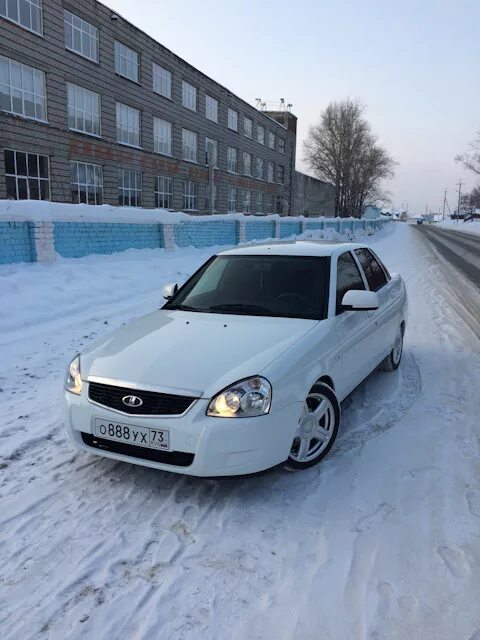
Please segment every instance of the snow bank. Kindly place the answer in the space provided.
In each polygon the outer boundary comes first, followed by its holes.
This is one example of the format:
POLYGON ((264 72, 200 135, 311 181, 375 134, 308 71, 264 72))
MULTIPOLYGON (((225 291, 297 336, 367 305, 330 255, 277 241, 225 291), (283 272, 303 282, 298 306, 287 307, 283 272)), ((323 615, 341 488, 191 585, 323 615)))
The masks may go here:
POLYGON ((460 231, 463 233, 468 233, 476 235, 480 235, 480 220, 470 221, 468 222, 449 220, 436 223, 440 227, 460 231))

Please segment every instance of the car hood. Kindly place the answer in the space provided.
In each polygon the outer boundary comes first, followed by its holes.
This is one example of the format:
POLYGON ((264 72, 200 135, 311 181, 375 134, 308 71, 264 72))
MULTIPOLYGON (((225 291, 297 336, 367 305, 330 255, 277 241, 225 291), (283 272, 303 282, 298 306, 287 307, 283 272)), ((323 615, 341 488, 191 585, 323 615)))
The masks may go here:
POLYGON ((130 384, 136 388, 156 387, 166 392, 192 394, 198 397, 211 397, 221 389, 240 379, 258 374, 313 327, 318 324, 316 320, 281 318, 159 310, 133 321, 95 342, 81 353, 82 379, 104 378, 130 384))

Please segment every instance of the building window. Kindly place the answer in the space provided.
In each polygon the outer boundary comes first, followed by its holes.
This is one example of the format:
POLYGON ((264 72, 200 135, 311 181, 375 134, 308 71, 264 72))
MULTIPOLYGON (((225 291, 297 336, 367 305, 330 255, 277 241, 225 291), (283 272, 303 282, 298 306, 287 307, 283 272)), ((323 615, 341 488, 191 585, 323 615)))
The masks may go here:
POLYGON ((275 149, 275 134, 269 131, 268 134, 268 144, 269 148, 274 149, 275 149))
POLYGON ((140 148, 140 111, 129 106, 116 102, 116 109, 117 135, 117 142, 130 146, 140 148))
POLYGON ((233 187, 230 187, 229 190, 228 194, 228 198, 227 209, 229 213, 233 213, 236 212, 237 196, 237 189, 233 187))
POLYGON ((94 205, 101 205, 103 202, 103 180, 102 167, 99 165, 80 162, 71 162, 72 174, 72 203, 82 203, 94 205))
POLYGON ((154 152, 172 156, 172 124, 165 120, 155 117, 153 118, 154 129, 154 152))
POLYGON ((267 195, 269 196, 265 196, 265 212, 268 213, 274 213, 274 195, 267 195))
POLYGON ((244 134, 246 137, 251 139, 253 136, 253 120, 247 117, 244 117, 244 134))
POLYGON ((244 152, 243 155, 243 173, 246 175, 251 176, 251 171, 252 157, 250 153, 244 152))
POLYGON ((261 192, 257 192, 256 197, 256 212, 258 213, 262 213, 263 211, 263 195, 261 192))
POLYGON ((285 170, 283 165, 278 165, 278 181, 280 184, 284 184, 285 175, 285 170))
POLYGON ((93 61, 98 62, 98 29, 94 26, 69 11, 64 10, 64 27, 65 47, 70 50, 84 57, 93 61))
POLYGON ((41 121, 46 121, 45 76, 43 72, 0 55, 0 109, 17 115, 41 121))
POLYGON ((257 127, 257 142, 263 145, 265 144, 265 128, 259 125, 257 127))
POLYGON ((186 81, 182 81, 182 102, 183 106, 191 110, 196 111, 197 109, 197 88, 186 81))
POLYGON ((139 54, 125 45, 115 40, 115 69, 116 73, 138 83, 139 81, 139 54))
POLYGON ((228 171, 233 173, 237 173, 237 150, 236 148, 228 147, 227 150, 227 169, 228 171))
POLYGON ((217 141, 209 138, 205 138, 205 145, 206 165, 211 166, 218 168, 218 145, 217 141), (209 156, 211 152, 211 157, 209 156))
POLYGON ((141 206, 142 186, 142 177, 140 172, 124 169, 120 169, 119 174, 118 200, 120 206, 128 206, 137 207, 141 206))
POLYGON ((193 211, 198 210, 197 201, 197 183, 193 181, 184 180, 183 183, 183 211, 193 211))
POLYGON ((282 196, 277 196, 276 205, 276 212, 278 215, 282 215, 283 209, 283 201, 282 196))
POLYGON ((214 98, 206 94, 206 118, 214 122, 218 123, 218 111, 219 101, 214 98))
POLYGON ((173 205, 173 179, 168 177, 158 176, 155 179, 155 207, 160 208, 171 209, 173 205))
POLYGON ((280 153, 285 153, 285 140, 282 138, 278 138, 278 148, 280 153))
POLYGON ((206 187, 206 191, 205 208, 207 212, 211 211, 215 212, 219 209, 217 209, 218 204, 217 199, 217 186, 215 185, 211 185, 207 184, 206 187), (213 209, 211 208, 210 203, 210 189, 214 190, 213 191, 213 209))
POLYGON ((273 183, 274 181, 274 166, 272 162, 268 162, 267 165, 267 181, 273 183))
POLYGON ((196 133, 186 129, 182 129, 182 159, 193 162, 197 162, 198 137, 196 133))
POLYGON ((248 189, 243 191, 242 206, 242 211, 246 213, 250 212, 251 210, 251 193, 248 189))
POLYGON ((29 30, 39 34, 42 34, 41 11, 41 0, 0 0, 0 15, 13 22, 29 30))
POLYGON ((256 175, 257 179, 262 180, 263 180, 264 176, 264 160, 261 158, 257 158, 256 161, 256 175))
POLYGON ((230 108, 228 108, 228 128, 235 131, 238 131, 238 112, 230 108))
POLYGON ((78 131, 97 136, 101 136, 101 108, 100 95, 79 86, 67 83, 68 107, 68 125, 69 129, 78 131))
POLYGON ((155 63, 152 63, 153 77, 153 91, 167 98, 171 99, 171 94, 172 76, 171 72, 155 63))
POLYGON ((4 155, 7 199, 12 199, 21 200, 25 199, 40 200, 50 200, 49 175, 49 164, 47 156, 21 152, 12 150, 5 150, 4 155))

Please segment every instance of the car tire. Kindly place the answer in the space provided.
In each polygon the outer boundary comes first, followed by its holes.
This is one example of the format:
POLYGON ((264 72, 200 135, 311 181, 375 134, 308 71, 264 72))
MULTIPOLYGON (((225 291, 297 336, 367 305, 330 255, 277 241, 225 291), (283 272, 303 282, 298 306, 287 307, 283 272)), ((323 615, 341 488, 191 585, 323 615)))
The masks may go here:
POLYGON ((307 395, 289 456, 286 462, 286 468, 290 470, 299 470, 308 468, 317 464, 329 453, 336 439, 340 423, 341 415, 340 406, 334 391, 331 387, 324 383, 316 383, 307 395))
POLYGON ((388 355, 382 362, 380 365, 380 369, 384 371, 393 371, 397 370, 400 364, 402 356, 403 350, 403 327, 400 327, 397 334, 394 345, 391 351, 388 355))

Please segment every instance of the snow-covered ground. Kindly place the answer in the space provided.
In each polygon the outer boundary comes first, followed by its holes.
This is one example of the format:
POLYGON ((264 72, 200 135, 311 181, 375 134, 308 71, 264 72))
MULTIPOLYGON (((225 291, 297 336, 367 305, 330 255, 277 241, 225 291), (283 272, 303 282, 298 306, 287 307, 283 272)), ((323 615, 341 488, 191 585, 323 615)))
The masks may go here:
POLYGON ((437 223, 439 227, 442 227, 467 233, 471 233, 473 234, 480 235, 480 220, 469 221, 464 223, 463 220, 458 221, 454 220, 448 220, 437 223))
MULTIPOLYGON (((466 640, 480 637, 480 393, 480 340, 459 316, 454 273, 444 271, 423 237, 408 226, 398 224, 370 239, 391 270, 402 272, 409 292, 410 314, 404 359, 398 373, 375 373, 343 404, 343 430, 332 453, 321 465, 296 475, 280 470, 249 478, 199 479, 158 472, 73 451, 62 430, 61 389, 65 366, 73 354, 98 335, 160 305, 162 283, 187 277, 213 250, 131 251, 113 256, 60 261, 53 266, 25 265, 0 268, 0 622, 2 640, 56 639, 281 640, 406 640, 466 640)), ((468 291, 468 304, 478 305, 478 292, 468 291)))

